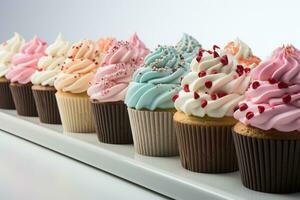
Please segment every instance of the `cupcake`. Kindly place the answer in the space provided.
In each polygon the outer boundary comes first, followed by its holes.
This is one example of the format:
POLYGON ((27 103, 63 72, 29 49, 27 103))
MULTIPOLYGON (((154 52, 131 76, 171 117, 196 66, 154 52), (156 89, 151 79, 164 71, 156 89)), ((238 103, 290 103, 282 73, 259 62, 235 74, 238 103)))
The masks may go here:
POLYGON ((36 105, 39 118, 42 123, 56 124, 60 124, 61 122, 57 104, 55 96, 56 90, 54 86, 54 82, 60 72, 61 67, 67 56, 67 53, 71 46, 71 44, 63 39, 62 35, 59 34, 54 43, 49 46, 46 50, 46 55, 39 60, 38 65, 38 70, 32 75, 31 80, 33 84, 32 89, 36 105))
POLYGON ((190 64, 193 58, 197 55, 199 48, 201 48, 201 46, 197 40, 191 36, 185 33, 184 33, 180 41, 175 46, 177 51, 181 54, 182 54, 187 64, 190 64))
POLYGON ((11 93, 10 89, 9 88, 10 81, 5 78, 6 73, 8 72, 11 66, 12 57, 17 53, 18 53, 21 47, 24 43, 25 41, 23 37, 17 33, 15 33, 13 37, 0 45, 0 108, 5 109, 15 109, 15 107, 11 93))
POLYGON ((90 98, 94 120, 99 141, 106 143, 117 144, 132 144, 132 135, 128 116, 127 107, 124 103, 125 96, 133 73, 143 64, 144 58, 149 52, 149 51, 135 33, 128 42, 120 41, 110 48, 107 53, 103 62, 103 66, 98 69, 94 80, 88 91, 90 98))
POLYGON ((290 45, 289 46, 277 48, 271 57, 267 59, 255 68, 252 73, 252 83, 246 93, 246 99, 239 104, 239 108, 235 111, 234 116, 239 122, 233 127, 233 134, 242 181, 243 185, 253 190, 272 193, 279 193, 300 192, 300 164, 299 160, 300 154, 300 73, 300 51, 294 47, 290 45))
POLYGON ((223 51, 218 51, 219 47, 214 45, 212 50, 207 50, 200 49, 197 56, 193 60, 191 64, 191 70, 183 79, 181 83, 182 89, 178 94, 173 97, 177 111, 174 118, 181 162, 183 167, 191 171, 207 173, 220 173, 236 171, 238 168, 231 130, 232 126, 237 122, 233 117, 234 110, 240 101, 244 99, 244 93, 249 85, 251 69, 238 64, 235 58, 223 51))
POLYGON ((156 50, 148 55, 144 60, 145 64, 134 73, 132 82, 130 84, 126 95, 125 102, 128 108, 129 117, 133 136, 135 151, 140 154, 151 156, 173 156, 178 155, 178 150, 173 122, 172 118, 175 112, 174 104, 171 98, 180 90, 180 78, 186 73, 187 69, 183 56, 179 54, 175 48, 170 46, 159 46, 156 50))
POLYGON ((42 41, 42 40, 35 36, 32 40, 23 45, 20 52, 13 56, 12 61, 12 65, 8 72, 7 71, 6 77, 10 82, 10 88, 16 108, 19 115, 26 116, 37 116, 37 112, 33 94, 31 89, 32 85, 31 78, 32 76, 38 68, 37 66, 40 58, 45 55, 45 50, 47 46, 46 42, 42 41))
POLYGON ((97 68, 100 64, 101 60, 101 55, 97 43, 93 41, 88 40, 84 40, 72 46, 68 53, 68 57, 65 62, 61 68, 62 72, 58 75, 54 83, 54 85, 57 91, 56 96, 57 102, 62 123, 64 131, 73 132, 83 133, 87 133, 94 132, 95 128, 92 116, 91 106, 89 100, 89 96, 87 95, 87 91, 90 82, 94 77, 97 68))

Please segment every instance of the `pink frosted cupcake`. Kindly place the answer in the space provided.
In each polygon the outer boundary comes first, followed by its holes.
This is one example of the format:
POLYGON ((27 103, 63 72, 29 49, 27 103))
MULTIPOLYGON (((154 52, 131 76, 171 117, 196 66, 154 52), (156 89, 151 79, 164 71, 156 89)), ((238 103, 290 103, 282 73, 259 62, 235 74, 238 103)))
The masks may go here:
POLYGON ((122 41, 118 42, 108 50, 107 54, 104 59, 102 67, 98 69, 94 81, 88 90, 88 94, 90 97, 95 124, 98 137, 101 142, 117 144, 127 144, 132 143, 132 138, 126 105, 124 103, 125 96, 128 88, 129 83, 133 74, 143 63, 144 57, 150 52, 141 41, 135 33, 127 42, 122 41))
POLYGON ((37 116, 37 112, 34 99, 31 88, 32 86, 31 77, 38 68, 37 66, 40 58, 45 55, 45 50, 47 47, 46 43, 35 36, 32 40, 27 43, 22 47, 20 52, 13 57, 12 62, 12 66, 8 72, 7 71, 6 78, 11 82, 10 87, 13 98, 17 111, 19 115, 28 116, 37 116))

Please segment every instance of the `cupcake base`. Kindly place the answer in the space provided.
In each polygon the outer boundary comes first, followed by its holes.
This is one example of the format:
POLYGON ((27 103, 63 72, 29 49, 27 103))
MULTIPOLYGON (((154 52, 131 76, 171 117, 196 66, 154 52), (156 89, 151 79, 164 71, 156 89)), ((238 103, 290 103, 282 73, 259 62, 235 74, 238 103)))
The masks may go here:
POLYGON ((31 87, 33 88, 32 89, 36 105, 39 118, 42 123, 55 124, 61 124, 61 122, 56 99, 55 95, 56 91, 57 90, 53 87, 49 86, 43 86, 35 85, 31 87))
POLYGON ((225 117, 220 119, 207 117, 201 118, 187 116, 183 113, 177 111, 174 117, 174 121, 176 129, 176 132, 179 149, 181 163, 183 167, 191 171, 206 173, 223 173, 237 171, 238 169, 236 154, 231 132, 232 126, 237 122, 231 117, 225 117))
POLYGON ((159 111, 137 110, 128 107, 128 112, 132 131, 135 151, 140 154, 150 156, 174 156, 178 155, 178 149, 174 127, 173 121, 172 119, 175 111, 159 111))
POLYGON ((3 77, 1 78, 0 79, 0 109, 15 109, 15 105, 13 99, 9 86, 10 85, 10 81, 3 77))
POLYGON ((233 135, 236 148, 239 166, 243 185, 248 188, 253 190, 270 193, 285 193, 300 192, 300 132, 288 133, 281 133, 275 130, 265 131, 255 128, 247 126, 239 122, 233 129, 233 135))
POLYGON ((130 125, 127 108, 123 101, 115 102, 106 102, 102 103, 91 101, 92 109, 93 116, 97 135, 100 142, 112 144, 132 144, 133 142, 130 125))
POLYGON ((78 133, 90 133, 95 132, 95 128, 93 119, 92 115, 91 106, 89 100, 89 96, 85 93, 75 94, 62 92, 58 91, 55 95, 56 97, 62 124, 64 131, 78 133))
POLYGON ((33 94, 31 89, 32 85, 31 83, 25 84, 14 83, 10 83, 10 88, 12 95, 16 108, 18 114, 22 116, 38 117, 36 116, 38 116, 34 99, 33 94))

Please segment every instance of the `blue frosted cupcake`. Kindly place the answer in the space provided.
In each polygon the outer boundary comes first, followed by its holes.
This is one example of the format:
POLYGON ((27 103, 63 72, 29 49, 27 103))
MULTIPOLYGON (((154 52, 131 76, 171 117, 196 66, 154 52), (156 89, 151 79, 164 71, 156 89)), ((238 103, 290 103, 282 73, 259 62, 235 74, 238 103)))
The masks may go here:
POLYGON ((173 123, 173 115, 175 111, 173 100, 172 101, 173 96, 177 94, 180 89, 180 84, 181 78, 187 73, 187 66, 183 57, 174 47, 168 46, 159 46, 155 51, 151 53, 146 57, 144 66, 137 70, 133 76, 133 79, 129 86, 125 101, 127 105, 133 137, 135 149, 137 153, 150 156, 171 156, 178 155, 178 150, 173 123))
POLYGON ((175 47, 178 52, 183 55, 184 58, 187 64, 190 64, 192 61, 195 56, 196 58, 196 56, 198 52, 201 47, 201 44, 193 37, 192 36, 185 33, 184 33, 181 39, 176 45, 175 47))

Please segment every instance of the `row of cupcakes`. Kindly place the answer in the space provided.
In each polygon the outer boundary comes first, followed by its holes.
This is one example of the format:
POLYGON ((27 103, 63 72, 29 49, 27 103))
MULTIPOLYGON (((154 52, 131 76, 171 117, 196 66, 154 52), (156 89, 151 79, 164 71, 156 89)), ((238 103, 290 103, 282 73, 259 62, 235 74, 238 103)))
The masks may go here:
POLYGON ((258 57, 253 55, 251 49, 239 39, 229 43, 223 49, 214 44, 211 50, 204 50, 197 40, 187 34, 174 46, 160 45, 151 53, 135 33, 128 41, 120 41, 110 38, 103 39, 96 42, 85 40, 73 45, 65 41, 59 36, 54 44, 47 47, 46 43, 36 38, 22 46, 24 39, 17 35, 0 47, 1 101, 12 102, 9 96, 10 90, 19 115, 37 115, 33 111, 36 105, 41 122, 50 123, 60 123, 60 118, 65 131, 78 132, 96 132, 100 141, 113 144, 134 144, 135 151, 140 154, 150 156, 174 156, 179 154, 182 166, 190 171, 209 173, 218 173, 231 172, 240 169, 243 184, 248 188, 260 191, 281 193, 300 191, 300 164, 299 160, 300 146, 300 116, 298 98, 299 94, 300 54, 296 48, 290 45, 278 48, 262 63, 258 57))

